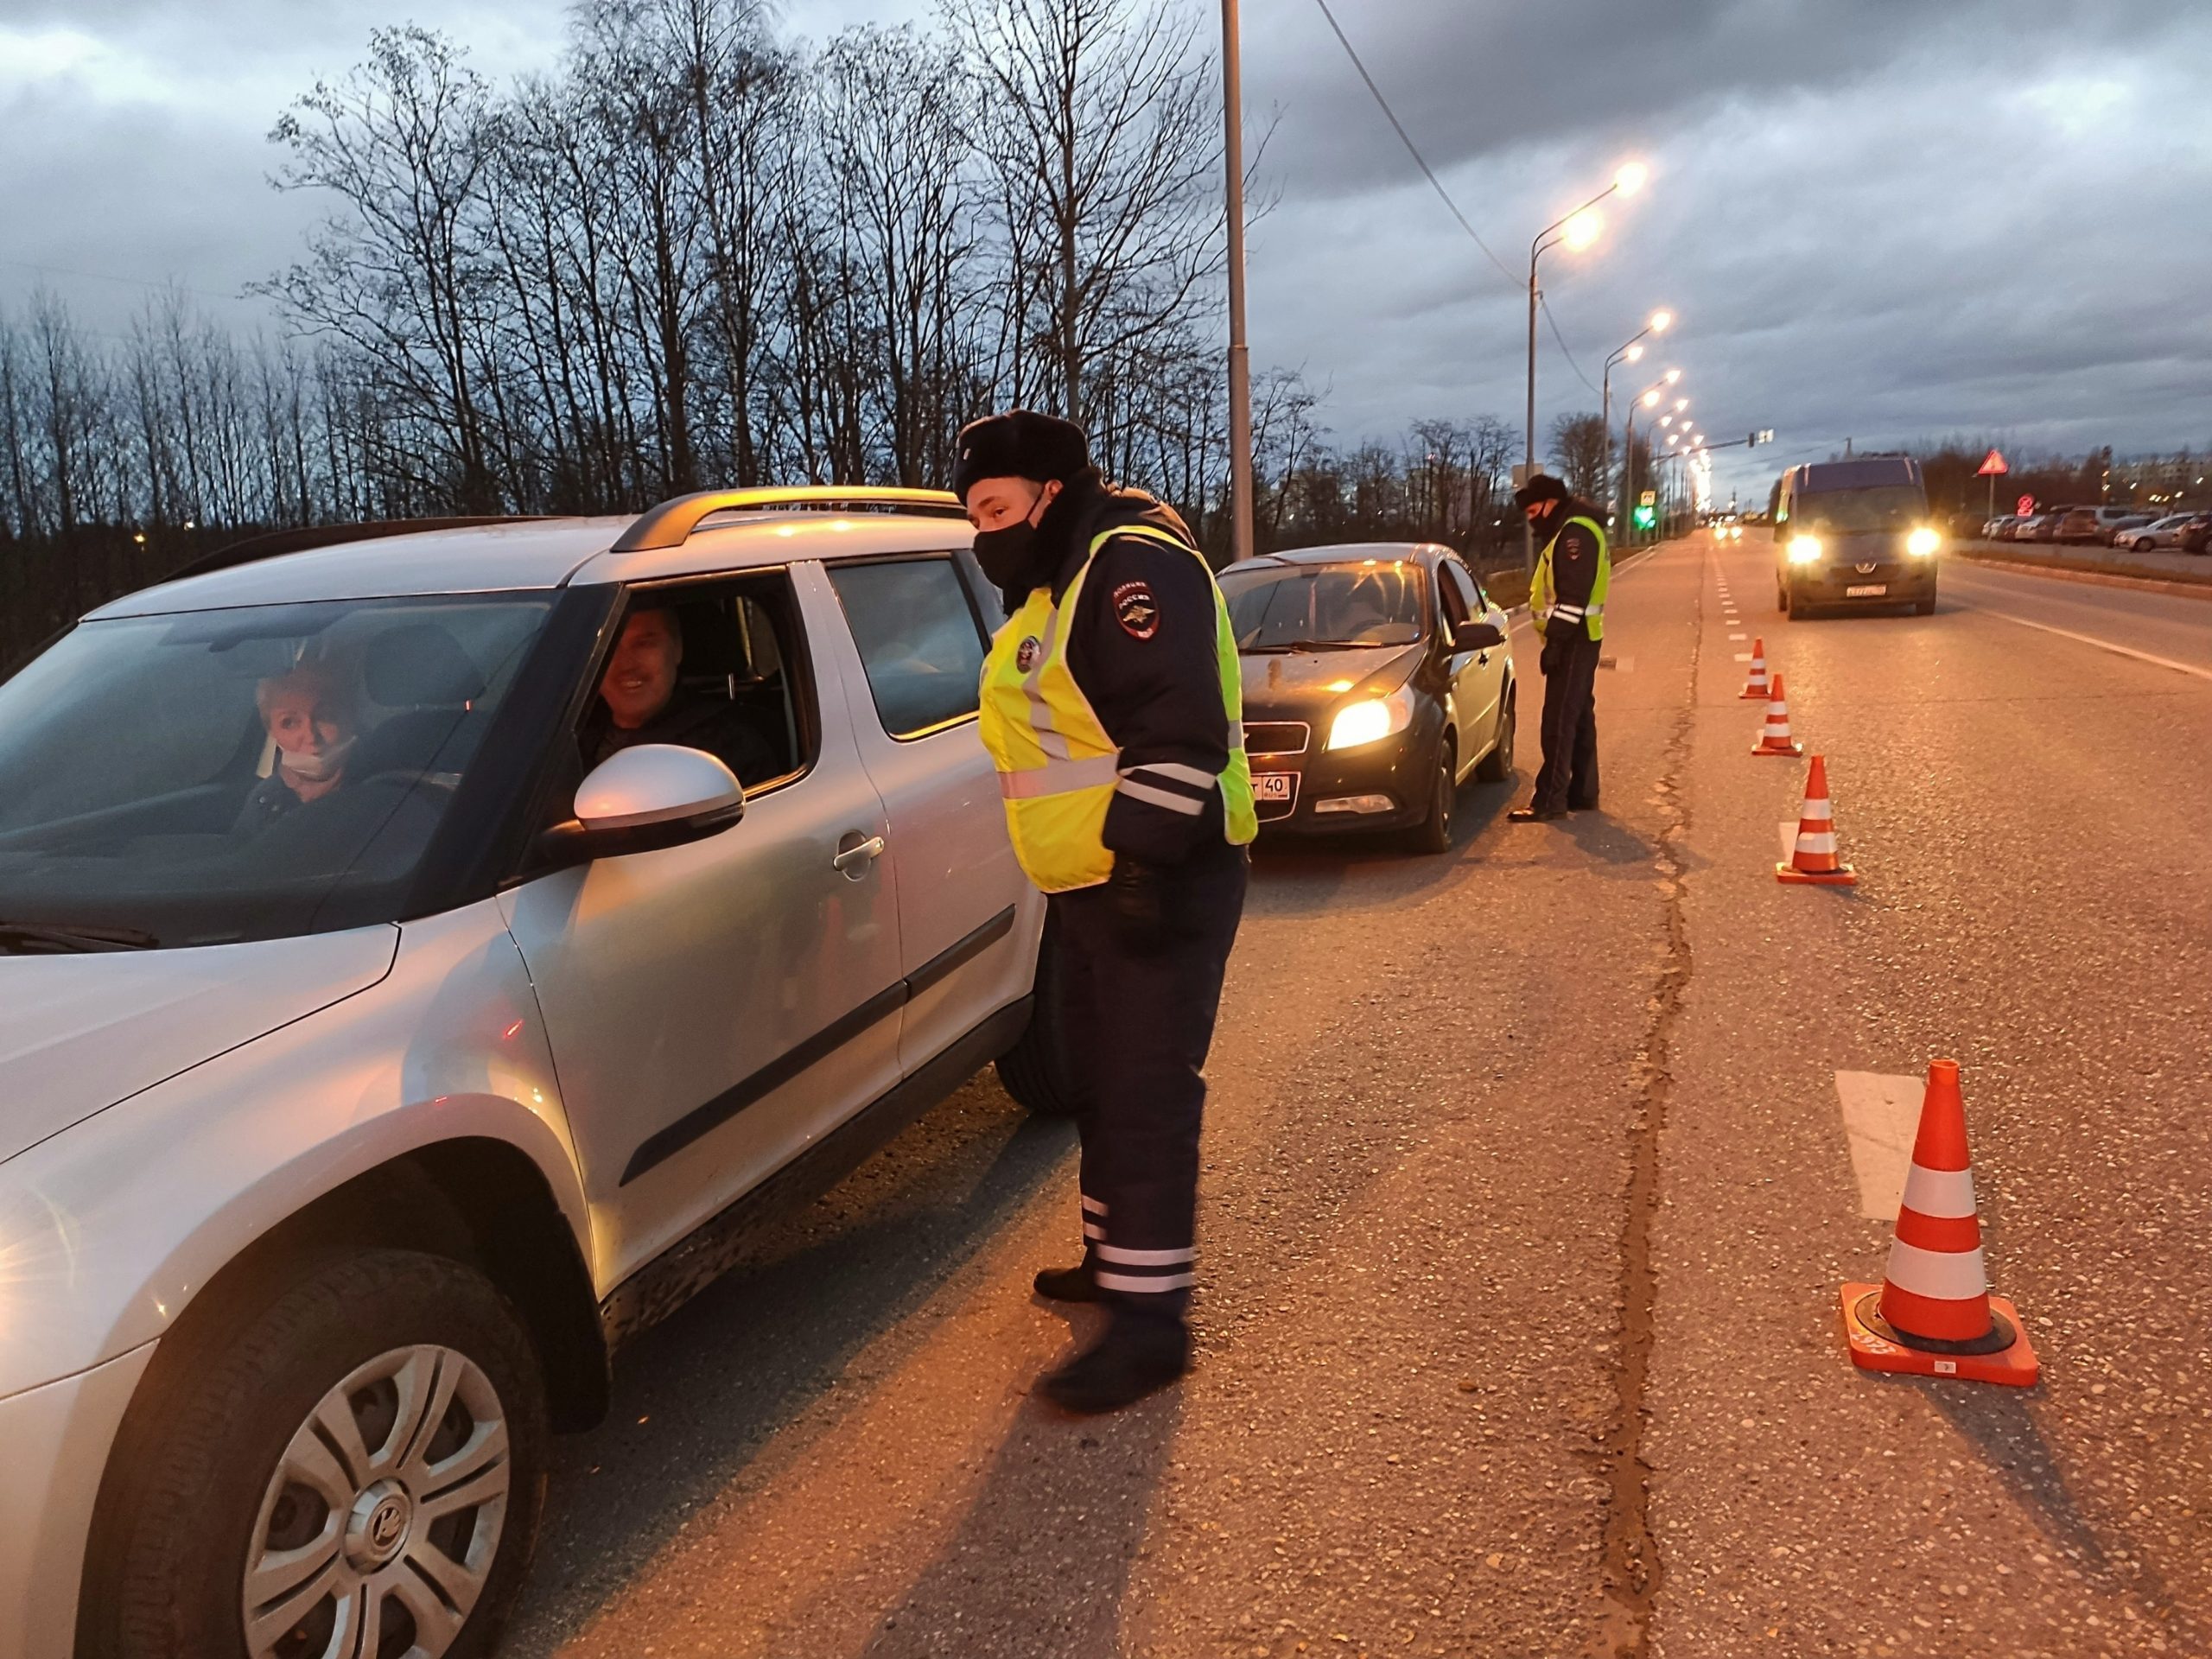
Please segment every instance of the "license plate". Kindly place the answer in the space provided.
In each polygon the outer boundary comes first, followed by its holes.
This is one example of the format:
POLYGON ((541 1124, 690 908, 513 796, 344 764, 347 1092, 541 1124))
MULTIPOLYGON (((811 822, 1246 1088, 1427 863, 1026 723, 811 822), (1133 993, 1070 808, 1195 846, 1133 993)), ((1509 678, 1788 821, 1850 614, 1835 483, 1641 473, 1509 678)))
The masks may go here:
POLYGON ((1849 598, 1885 596, 1887 591, 1887 584, 1868 584, 1863 585, 1847 586, 1846 597, 1849 598))
POLYGON ((1256 772, 1252 777, 1255 802, 1291 802, 1294 799, 1297 775, 1294 772, 1256 772))

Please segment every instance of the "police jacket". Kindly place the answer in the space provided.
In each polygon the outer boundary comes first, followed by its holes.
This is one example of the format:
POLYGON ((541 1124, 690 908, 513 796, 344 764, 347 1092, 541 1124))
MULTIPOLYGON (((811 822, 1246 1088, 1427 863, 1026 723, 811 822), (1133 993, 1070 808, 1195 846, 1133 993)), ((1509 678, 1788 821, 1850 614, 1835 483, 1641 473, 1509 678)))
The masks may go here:
MULTIPOLYGON (((1600 536, 1585 524, 1570 522, 1578 518, 1602 522, 1597 510, 1586 502, 1571 496, 1560 500, 1536 528, 1540 537, 1548 532, 1552 537, 1539 563, 1548 563, 1549 592, 1542 596, 1549 611, 1563 611, 1567 619, 1579 621, 1594 600, 1604 548, 1600 536)), ((1546 617, 1531 615, 1539 632, 1548 637, 1546 617)), ((1563 630, 1570 636, 1586 632, 1578 627, 1563 630)), ((1587 630, 1591 638, 1599 637, 1599 630, 1587 630)))
MULTIPOLYGON (((1122 766, 1147 785, 1202 800, 1198 814, 1173 810, 1122 791, 1116 792, 1107 813, 1103 841, 1109 850, 1141 862, 1171 864, 1225 839, 1221 792, 1143 769, 1161 763, 1218 775, 1229 763, 1230 734, 1217 646, 1215 593, 1209 570, 1200 559, 1146 537, 1115 537, 1098 549, 1067 622, 1069 670, 1120 753, 1122 766)), ((1083 567, 1094 539, 1118 524, 1144 524, 1166 529, 1190 547, 1196 542, 1174 511, 1143 492, 1107 486, 1094 472, 1069 484, 1039 523, 1039 566, 1058 603, 1083 567)))

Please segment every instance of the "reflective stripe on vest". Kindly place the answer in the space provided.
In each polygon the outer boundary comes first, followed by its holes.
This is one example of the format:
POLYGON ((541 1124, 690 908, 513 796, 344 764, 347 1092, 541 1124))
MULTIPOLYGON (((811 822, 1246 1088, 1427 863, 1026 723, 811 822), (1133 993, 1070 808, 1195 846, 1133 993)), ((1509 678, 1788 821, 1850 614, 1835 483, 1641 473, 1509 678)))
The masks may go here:
POLYGON ((1553 554, 1558 539, 1557 533, 1541 552, 1530 584, 1531 618, 1541 635, 1553 615, 1582 624, 1592 641, 1602 639, 1605 602, 1609 588, 1611 568, 1609 546, 1603 527, 1587 517, 1578 516, 1565 522, 1560 530, 1577 524, 1588 527, 1596 539, 1598 553, 1597 570, 1586 606, 1554 602, 1553 554))
POLYGON ((1143 536, 1203 559, 1187 543, 1160 526, 1137 524, 1114 527, 1094 537, 1082 566, 1057 605, 1048 588, 1036 589, 995 636, 982 676, 980 731, 999 774, 1011 841, 1026 874, 1046 893, 1101 884, 1112 872, 1113 856, 1102 840, 1107 810, 1116 791, 1173 811, 1197 814, 1204 810, 1203 792, 1218 788, 1224 799, 1225 838, 1237 845, 1252 841, 1257 830, 1242 724, 1240 670, 1224 600, 1214 588, 1217 645, 1230 749, 1228 764, 1217 776, 1196 766, 1160 761, 1128 768, 1067 665, 1065 618, 1075 613, 1090 565, 1102 546, 1119 535, 1143 536))

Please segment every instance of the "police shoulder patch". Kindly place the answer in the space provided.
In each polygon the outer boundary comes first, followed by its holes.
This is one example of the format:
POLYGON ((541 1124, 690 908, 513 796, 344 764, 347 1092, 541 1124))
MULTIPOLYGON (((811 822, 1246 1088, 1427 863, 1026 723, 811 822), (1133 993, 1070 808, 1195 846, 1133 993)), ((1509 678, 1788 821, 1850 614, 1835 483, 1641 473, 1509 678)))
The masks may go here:
POLYGON ((1026 673, 1034 667, 1041 653, 1041 642, 1034 634, 1023 638, 1017 648, 1015 660, 1018 671, 1026 673))
POLYGON ((1124 632, 1138 640, 1148 640, 1157 634, 1160 619, 1157 603, 1147 583, 1140 580, 1122 583, 1113 590, 1112 601, 1116 617, 1124 632))

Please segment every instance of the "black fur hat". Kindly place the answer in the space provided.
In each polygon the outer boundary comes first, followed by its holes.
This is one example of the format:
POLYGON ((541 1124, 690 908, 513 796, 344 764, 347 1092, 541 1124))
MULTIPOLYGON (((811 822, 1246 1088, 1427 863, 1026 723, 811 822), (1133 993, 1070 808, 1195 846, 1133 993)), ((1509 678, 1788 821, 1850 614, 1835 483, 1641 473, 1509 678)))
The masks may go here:
POLYGON ((1013 410, 970 423, 959 433, 951 487, 963 500, 976 481, 993 477, 1019 477, 1040 483, 1056 480, 1067 483, 1090 466, 1087 436, 1081 428, 1059 417, 1025 410, 1013 410))
POLYGON ((1524 512, 1538 502, 1548 500, 1564 500, 1568 493, 1566 486, 1556 477, 1540 472, 1530 476, 1526 483, 1515 492, 1514 501, 1516 509, 1524 512))

